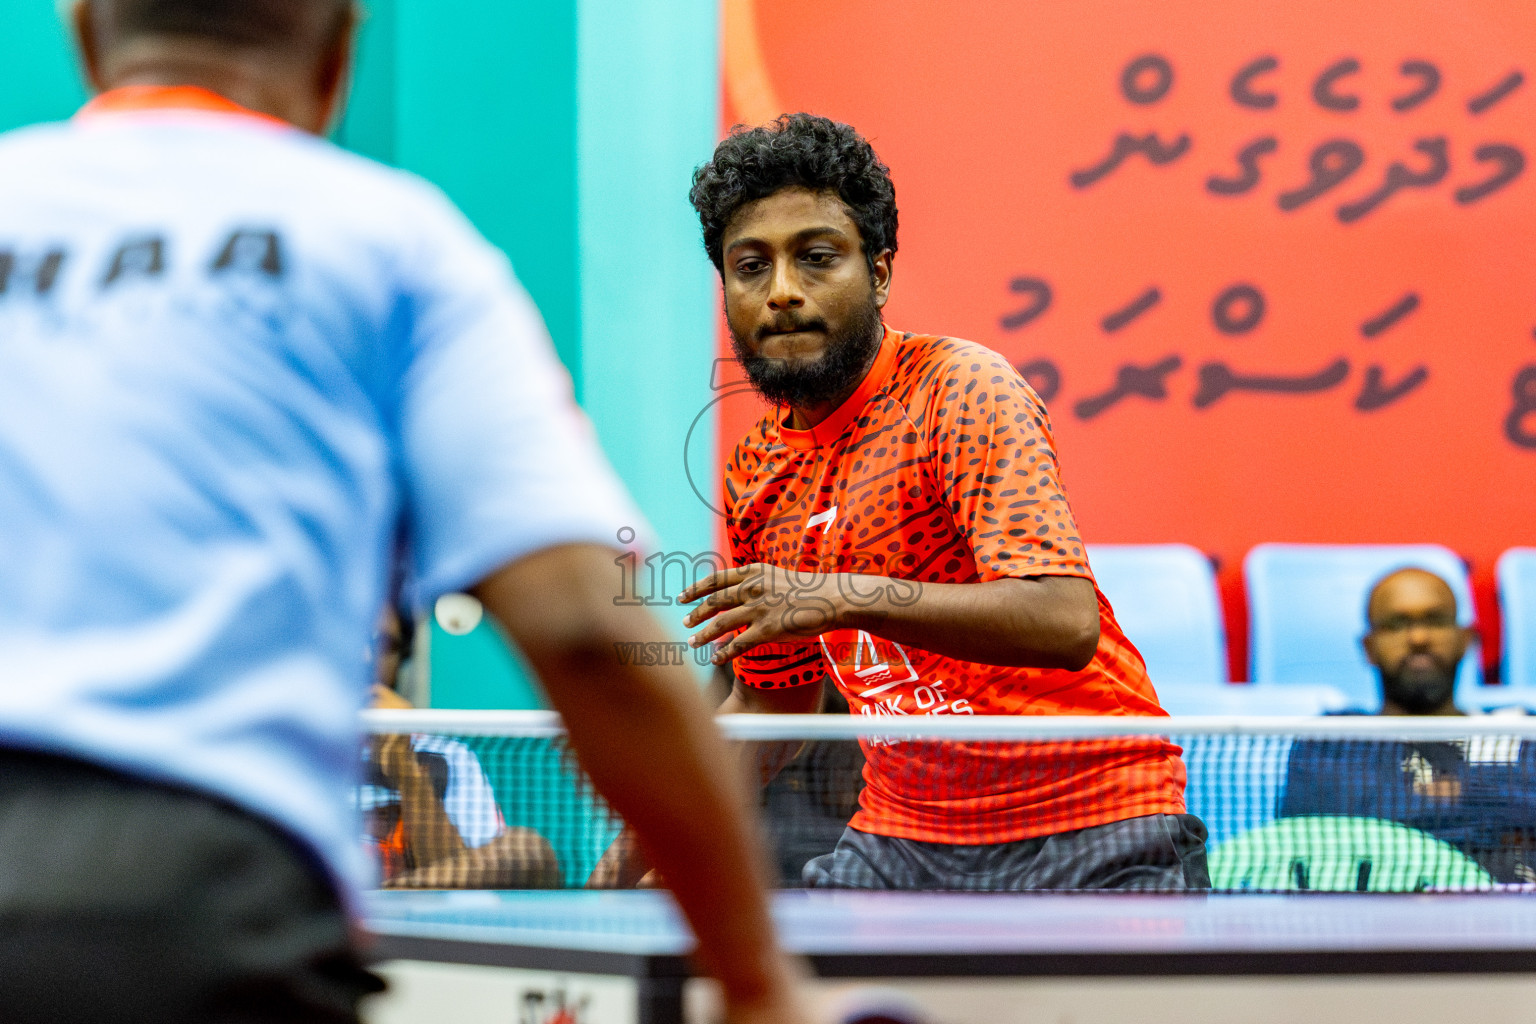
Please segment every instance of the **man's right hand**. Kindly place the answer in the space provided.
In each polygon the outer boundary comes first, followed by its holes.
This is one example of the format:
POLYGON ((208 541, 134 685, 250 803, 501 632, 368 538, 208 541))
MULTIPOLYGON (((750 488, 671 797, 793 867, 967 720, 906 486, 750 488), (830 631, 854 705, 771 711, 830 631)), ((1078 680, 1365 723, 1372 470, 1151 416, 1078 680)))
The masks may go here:
POLYGON ((773 989, 765 996, 755 1000, 734 1002, 727 996, 724 1009, 725 1024, 834 1024, 825 1014, 815 1012, 807 994, 806 983, 810 976, 808 968, 803 962, 781 954, 774 972, 776 979, 773 989))
POLYGON ((805 1001, 797 997, 790 997, 764 1004, 747 1007, 727 1005, 725 1012, 725 1024, 836 1024, 828 1020, 824 1021, 820 1018, 812 1015, 812 1011, 805 1005, 805 1001))

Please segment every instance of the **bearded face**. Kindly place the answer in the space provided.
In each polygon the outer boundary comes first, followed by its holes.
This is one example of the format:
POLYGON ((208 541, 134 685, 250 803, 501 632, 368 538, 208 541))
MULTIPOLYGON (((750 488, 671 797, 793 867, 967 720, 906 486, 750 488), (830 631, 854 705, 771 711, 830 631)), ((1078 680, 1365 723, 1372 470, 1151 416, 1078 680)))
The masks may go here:
POLYGON ((1433 713, 1452 703, 1459 658, 1454 661, 1432 654, 1426 653, 1405 658, 1392 669, 1380 667, 1380 675, 1384 698, 1396 704, 1409 714, 1421 715, 1433 713))
POLYGON ((1415 715, 1457 713, 1453 701, 1457 669, 1474 634, 1458 623, 1455 595, 1444 581, 1422 569, 1404 569, 1387 576, 1374 587, 1368 609, 1370 629, 1363 641, 1367 657, 1379 672, 1386 710, 1415 715))
POLYGON ((791 186, 742 206, 729 220, 723 239, 722 278, 725 311, 735 353, 753 387, 769 402, 811 412, 852 392, 873 361, 883 337, 881 311, 888 295, 892 253, 867 254, 863 249, 860 232, 843 202, 833 193, 791 186))
POLYGON ((740 333, 728 318, 734 353, 755 391, 767 401, 776 405, 812 406, 827 402, 852 390, 874 358, 884 332, 880 311, 871 294, 868 300, 853 311, 851 316, 834 326, 819 318, 801 318, 789 314, 773 324, 751 327, 740 333), (758 354, 769 335, 820 332, 827 340, 819 355, 808 358, 771 357, 758 354))

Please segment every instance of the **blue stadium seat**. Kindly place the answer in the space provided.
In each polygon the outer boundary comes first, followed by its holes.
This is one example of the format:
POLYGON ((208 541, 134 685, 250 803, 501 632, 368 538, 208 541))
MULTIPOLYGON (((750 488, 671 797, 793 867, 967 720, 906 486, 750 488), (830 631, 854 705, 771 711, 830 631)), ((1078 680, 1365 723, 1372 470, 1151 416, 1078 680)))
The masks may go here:
POLYGON ((1333 686, 1300 684, 1282 685, 1255 683, 1210 683, 1196 684, 1174 683, 1153 683, 1162 707, 1174 716, 1211 715, 1314 716, 1347 710, 1351 705, 1344 693, 1333 686))
POLYGON ((1505 552, 1499 559, 1496 570, 1503 627, 1503 681, 1507 686, 1529 692, 1536 692, 1536 548, 1514 548, 1505 552))
POLYGON ((1456 702, 1458 707, 1469 714, 1493 714, 1502 713, 1525 714, 1536 713, 1536 686, 1476 685, 1465 686, 1457 685, 1456 702))
POLYGON ((1124 632, 1144 657, 1155 688, 1173 684, 1224 683, 1228 677, 1225 633, 1214 571, 1208 557, 1196 548, 1181 544, 1150 545, 1088 545, 1088 557, 1093 571, 1124 632))
MULTIPOLYGON (((1187 810, 1201 818, 1208 830, 1208 845, 1212 850, 1227 840, 1275 821, 1288 770, 1289 755, 1293 740, 1288 736, 1256 737, 1240 735, 1222 734, 1180 738, 1187 775, 1185 794, 1187 810)), ((1229 684, 1238 689, 1242 684, 1229 684)))
MULTIPOLYGON (((1365 606, 1371 584, 1395 568, 1418 567, 1436 573, 1448 582, 1456 596, 1461 622, 1471 624, 1474 610, 1466 565, 1455 553, 1439 545, 1338 545, 1260 544, 1249 552, 1244 563, 1250 614, 1251 678, 1256 682, 1283 684, 1327 684, 1343 691, 1353 707, 1373 712, 1381 707, 1379 683, 1359 644, 1366 629, 1365 606)), ((1462 663, 1457 682, 1458 695, 1482 684, 1481 654, 1474 645, 1462 663)))

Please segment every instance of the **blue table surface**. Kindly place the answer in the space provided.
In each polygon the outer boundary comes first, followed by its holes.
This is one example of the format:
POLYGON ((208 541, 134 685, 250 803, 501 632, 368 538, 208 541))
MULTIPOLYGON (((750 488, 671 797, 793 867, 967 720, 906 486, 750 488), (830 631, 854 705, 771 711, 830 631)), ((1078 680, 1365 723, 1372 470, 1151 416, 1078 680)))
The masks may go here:
MULTIPOLYGON (((834 892, 782 892, 774 894, 774 914, 787 949, 804 954, 1124 953, 1308 951, 1536 950, 1536 895, 1513 893, 1397 895, 1364 894, 1159 896, 1120 894, 1068 894, 1064 895, 834 892)), ((545 948, 650 955, 673 955, 690 951, 693 941, 669 895, 659 892, 596 892, 382 891, 369 894, 365 907, 371 929, 380 934, 545 948)))

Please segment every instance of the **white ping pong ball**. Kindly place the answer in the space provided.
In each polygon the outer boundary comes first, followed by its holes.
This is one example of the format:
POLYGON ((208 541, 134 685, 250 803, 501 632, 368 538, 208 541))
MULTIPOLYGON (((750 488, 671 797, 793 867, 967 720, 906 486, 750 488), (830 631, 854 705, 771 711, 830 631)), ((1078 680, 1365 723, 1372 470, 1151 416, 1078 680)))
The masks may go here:
POLYGON ((450 635, 460 636, 470 633, 481 622, 484 612, 482 604, 473 596, 462 593, 450 593, 442 596, 436 601, 434 608, 434 617, 441 628, 450 635))

